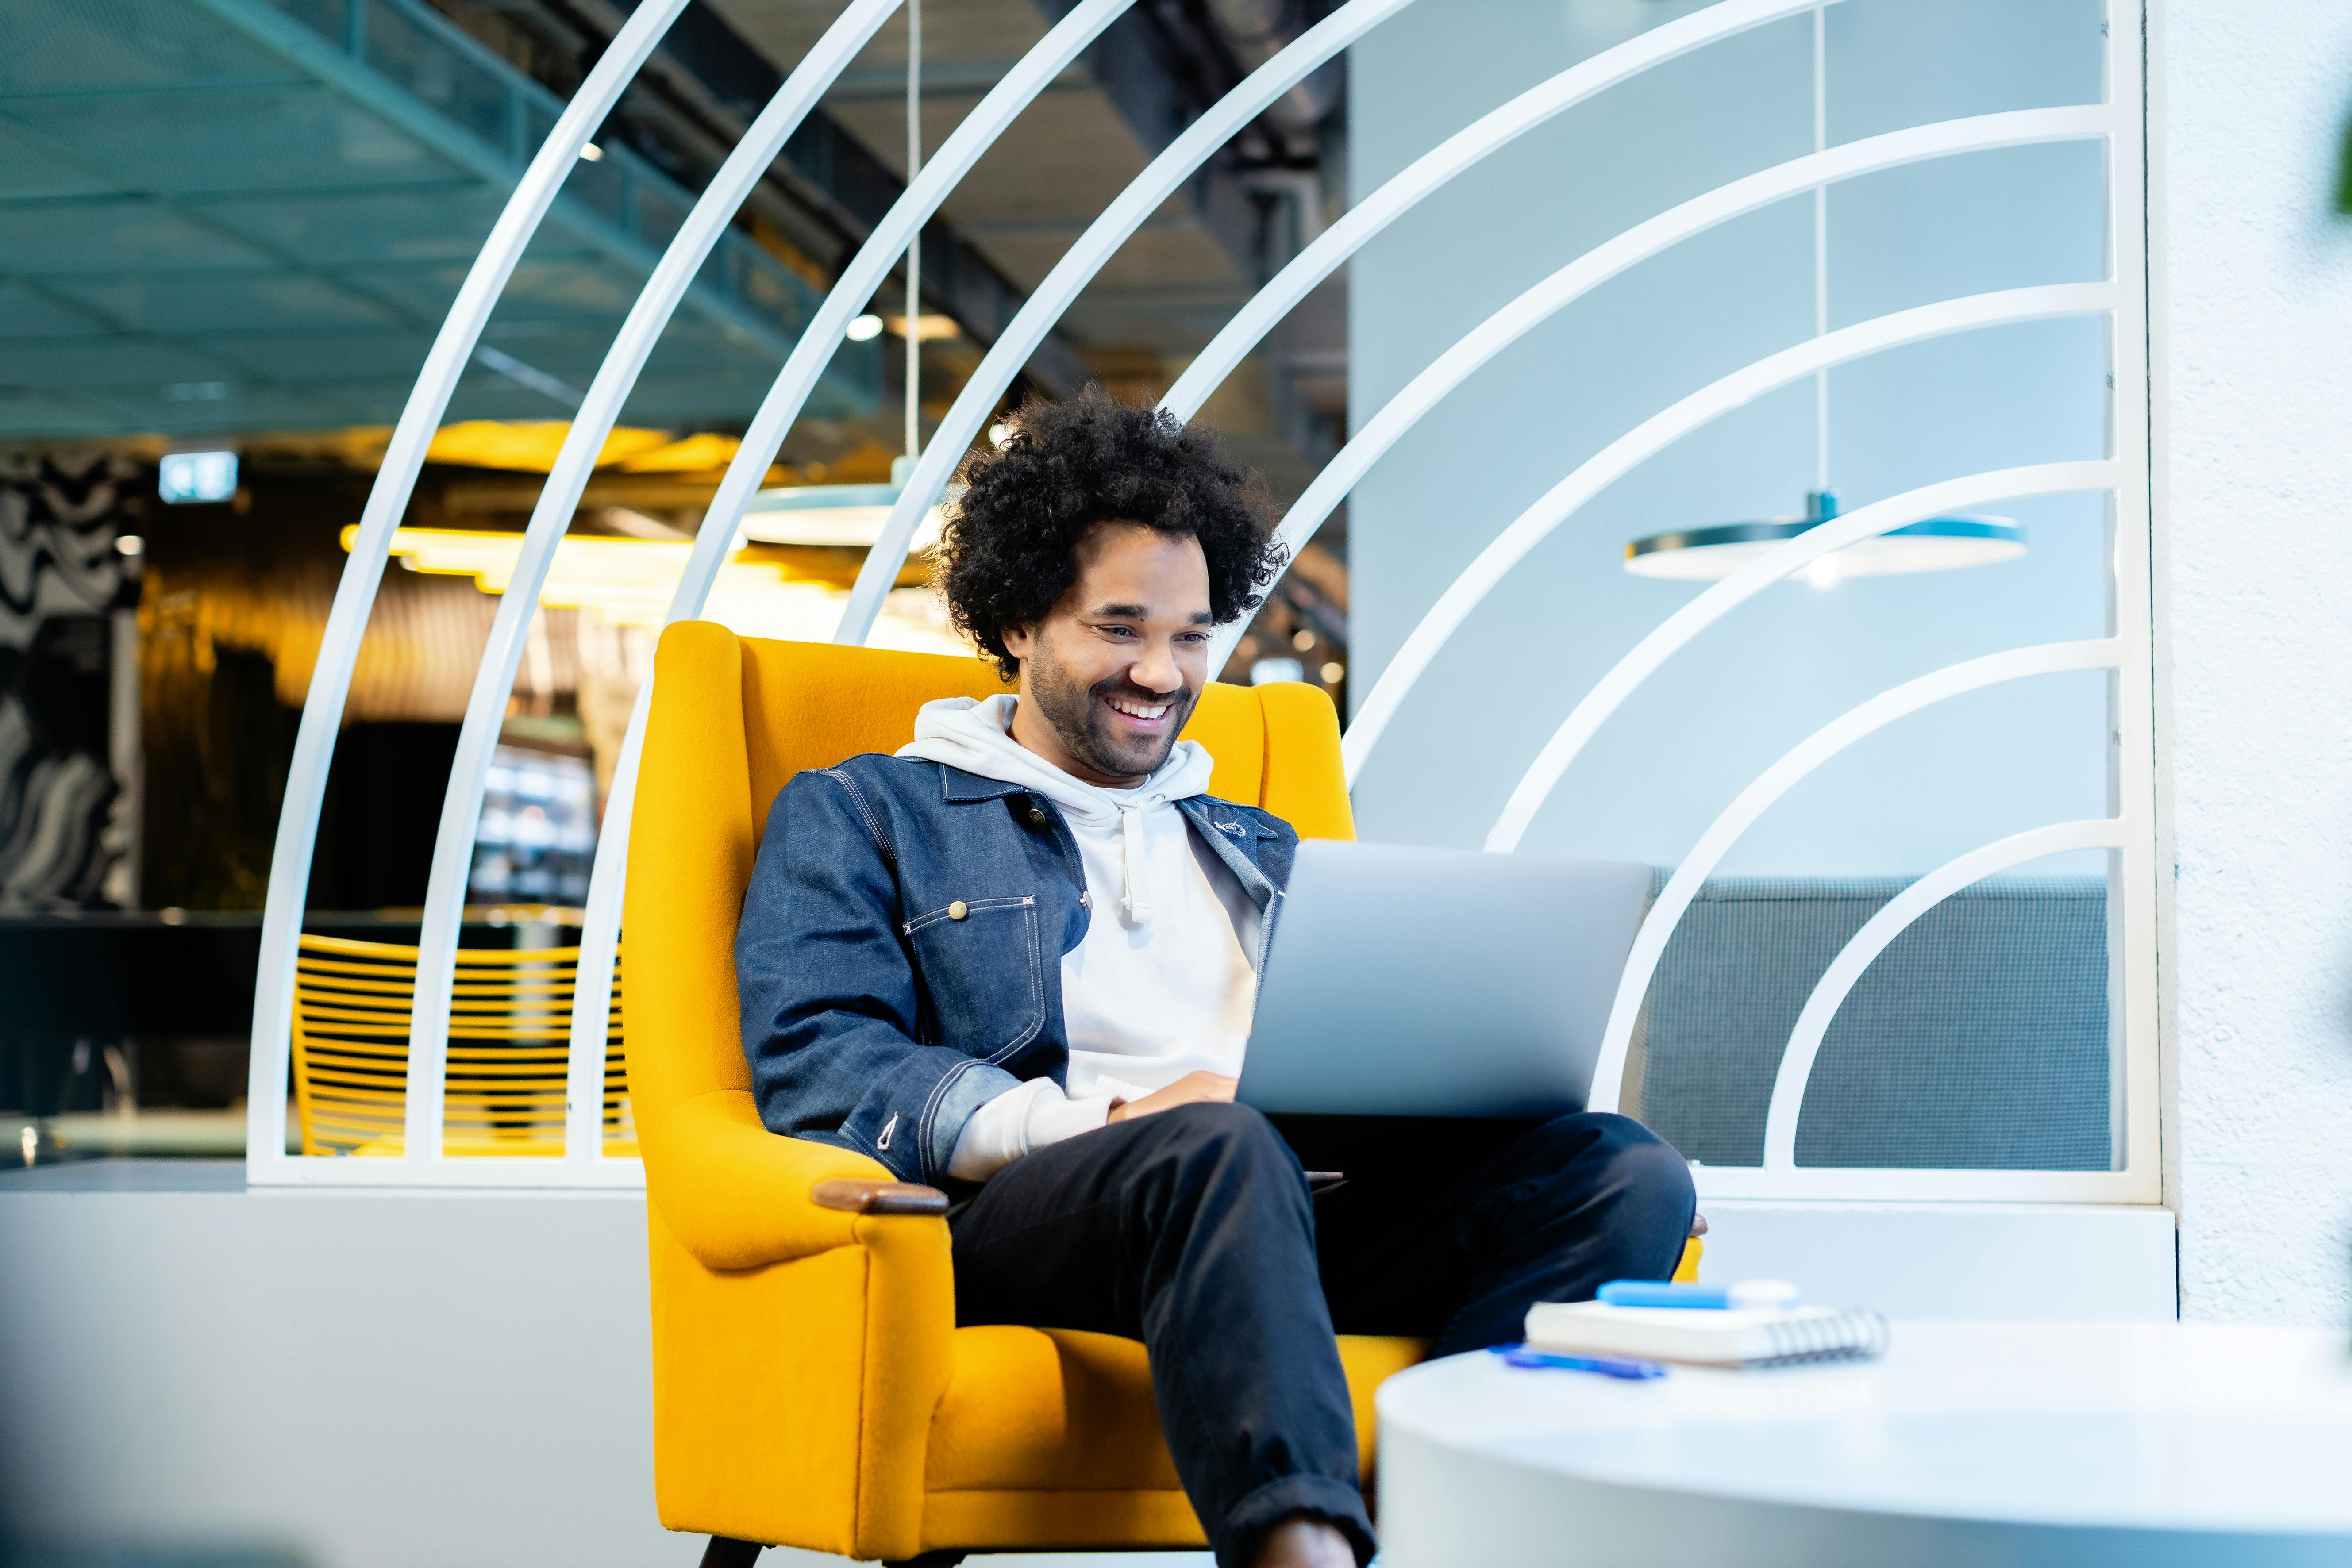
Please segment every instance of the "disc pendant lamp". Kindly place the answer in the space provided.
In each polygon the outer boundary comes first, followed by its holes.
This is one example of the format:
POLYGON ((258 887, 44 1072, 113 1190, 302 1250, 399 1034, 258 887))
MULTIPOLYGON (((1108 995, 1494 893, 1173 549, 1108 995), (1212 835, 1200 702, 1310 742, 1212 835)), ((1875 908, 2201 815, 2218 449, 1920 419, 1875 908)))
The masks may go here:
MULTIPOLYGON (((1802 516, 1700 527, 1636 538, 1624 547, 1624 569, 1634 576, 1679 580, 1717 580, 1840 514, 1837 497, 1831 485, 1829 373, 1825 367, 1815 373, 1816 477, 1802 516)), ((2025 532, 2011 519, 1988 517, 1947 517, 1926 519, 1847 547, 1812 561, 1802 575, 1817 588, 1827 590, 1847 578, 1931 571, 1996 563, 2020 558, 2026 550, 2025 532)), ((1818 184, 1813 191, 1815 337, 1828 333, 1827 189, 1818 184)), ((1814 152, 1826 149, 1827 94, 1824 8, 1812 11, 1814 152)))
MULTIPOLYGON (((906 279, 903 455, 893 461, 890 483, 781 486, 760 491, 747 503, 741 530, 746 538, 763 542, 804 546, 871 547, 876 543, 920 455, 919 406, 920 346, 924 334, 920 298, 920 224, 917 225, 907 251, 906 279)), ((907 186, 912 187, 921 169, 922 150, 920 122, 921 0, 908 0, 908 49, 906 86, 907 186)), ((912 550, 922 550, 936 539, 942 517, 937 506, 929 508, 909 544, 912 550)), ((861 334, 853 323, 852 337, 871 337, 872 330, 861 334)))

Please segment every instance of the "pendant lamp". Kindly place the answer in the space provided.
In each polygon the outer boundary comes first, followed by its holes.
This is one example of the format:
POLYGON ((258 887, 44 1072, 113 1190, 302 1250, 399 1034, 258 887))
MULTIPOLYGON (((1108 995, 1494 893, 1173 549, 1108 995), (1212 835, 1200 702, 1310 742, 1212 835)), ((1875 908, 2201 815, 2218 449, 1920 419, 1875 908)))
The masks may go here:
MULTIPOLYGON (((740 533, 751 540, 789 545, 870 548, 876 543, 920 455, 919 393, 923 317, 920 305, 920 225, 909 239, 906 266, 906 284, 903 455, 894 460, 889 483, 782 486, 759 491, 746 506, 740 533)), ((908 46, 906 110, 908 160, 906 183, 911 188, 922 167, 920 120, 921 0, 908 0, 908 46)), ((910 550, 920 551, 936 540, 942 519, 939 507, 929 507, 910 542, 910 550)), ((853 323, 851 336, 860 336, 853 323)))
MULTIPOLYGON (((1624 570, 1636 576, 1679 580, 1718 580, 1777 547, 1838 515, 1838 500, 1830 482, 1829 372, 1825 367, 1815 374, 1816 476, 1803 516, 1716 525, 1655 534, 1630 541, 1624 548, 1624 570)), ((2011 519, 1987 517, 1949 517, 1926 519, 1847 547, 1811 563, 1802 575, 1817 588, 1827 590, 1850 578, 1948 570, 2012 560, 2026 552, 2025 531, 2011 519)), ((1828 332, 1827 187, 1813 189, 1815 337, 1828 332)), ((1813 151, 1826 149, 1825 9, 1817 5, 1813 11, 1813 151)))
MULTIPOLYGON (((2009 519, 1987 517, 1949 517, 1924 520, 1857 543, 1814 560, 1804 571, 1804 579, 1818 588, 1831 588, 1845 579, 1946 570, 2006 561, 2026 553, 2023 529, 2009 519)), ((1801 517, 1723 524, 1655 535, 1634 540, 1626 546, 1625 570, 1645 578, 1685 580, 1717 580, 1838 514, 1837 497, 1829 491, 1809 493, 1807 513, 1801 517)))

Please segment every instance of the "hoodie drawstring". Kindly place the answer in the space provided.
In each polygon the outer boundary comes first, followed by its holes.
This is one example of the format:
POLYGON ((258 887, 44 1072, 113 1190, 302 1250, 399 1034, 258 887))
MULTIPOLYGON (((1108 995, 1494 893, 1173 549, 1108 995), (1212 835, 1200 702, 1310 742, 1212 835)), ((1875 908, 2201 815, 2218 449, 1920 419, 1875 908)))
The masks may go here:
POLYGON ((1139 927, 1150 923, 1152 912, 1147 891, 1147 855, 1142 811, 1133 807, 1122 807, 1119 812, 1122 850, 1122 908, 1129 923, 1139 927))

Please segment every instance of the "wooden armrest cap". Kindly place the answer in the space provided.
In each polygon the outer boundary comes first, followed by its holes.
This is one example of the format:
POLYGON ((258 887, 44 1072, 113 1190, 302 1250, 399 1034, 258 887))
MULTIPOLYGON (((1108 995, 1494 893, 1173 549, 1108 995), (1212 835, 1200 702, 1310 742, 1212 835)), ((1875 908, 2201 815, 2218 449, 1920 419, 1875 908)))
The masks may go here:
POLYGON ((1693 1238, 1701 1238, 1708 1233, 1708 1223, 1704 1215, 1695 1213, 1688 1234, 1693 1238))
POLYGON ((947 1194, 934 1187, 909 1183, 856 1178, 831 1178, 818 1182, 811 1189, 811 1198, 820 1207, 864 1214, 944 1216, 950 1205, 947 1194))

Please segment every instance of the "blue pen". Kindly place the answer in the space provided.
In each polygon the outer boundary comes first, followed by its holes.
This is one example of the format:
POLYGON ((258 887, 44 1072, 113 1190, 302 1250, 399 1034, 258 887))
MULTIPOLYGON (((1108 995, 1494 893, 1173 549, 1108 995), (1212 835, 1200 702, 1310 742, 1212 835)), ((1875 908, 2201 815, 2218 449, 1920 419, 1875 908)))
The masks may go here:
POLYGON ((1613 1281, 1600 1287, 1598 1301, 1610 1306, 1696 1309, 1788 1309, 1801 1304, 1802 1297, 1795 1285, 1784 1281, 1760 1279, 1717 1286, 1629 1280, 1613 1281))
POLYGON ((1493 1346, 1490 1352, 1501 1357, 1505 1364, 1519 1368, 1583 1371, 1625 1380, 1648 1380, 1664 1377, 1666 1369, 1656 1362, 1628 1358, 1566 1355, 1538 1352, 1522 1343, 1493 1346))

